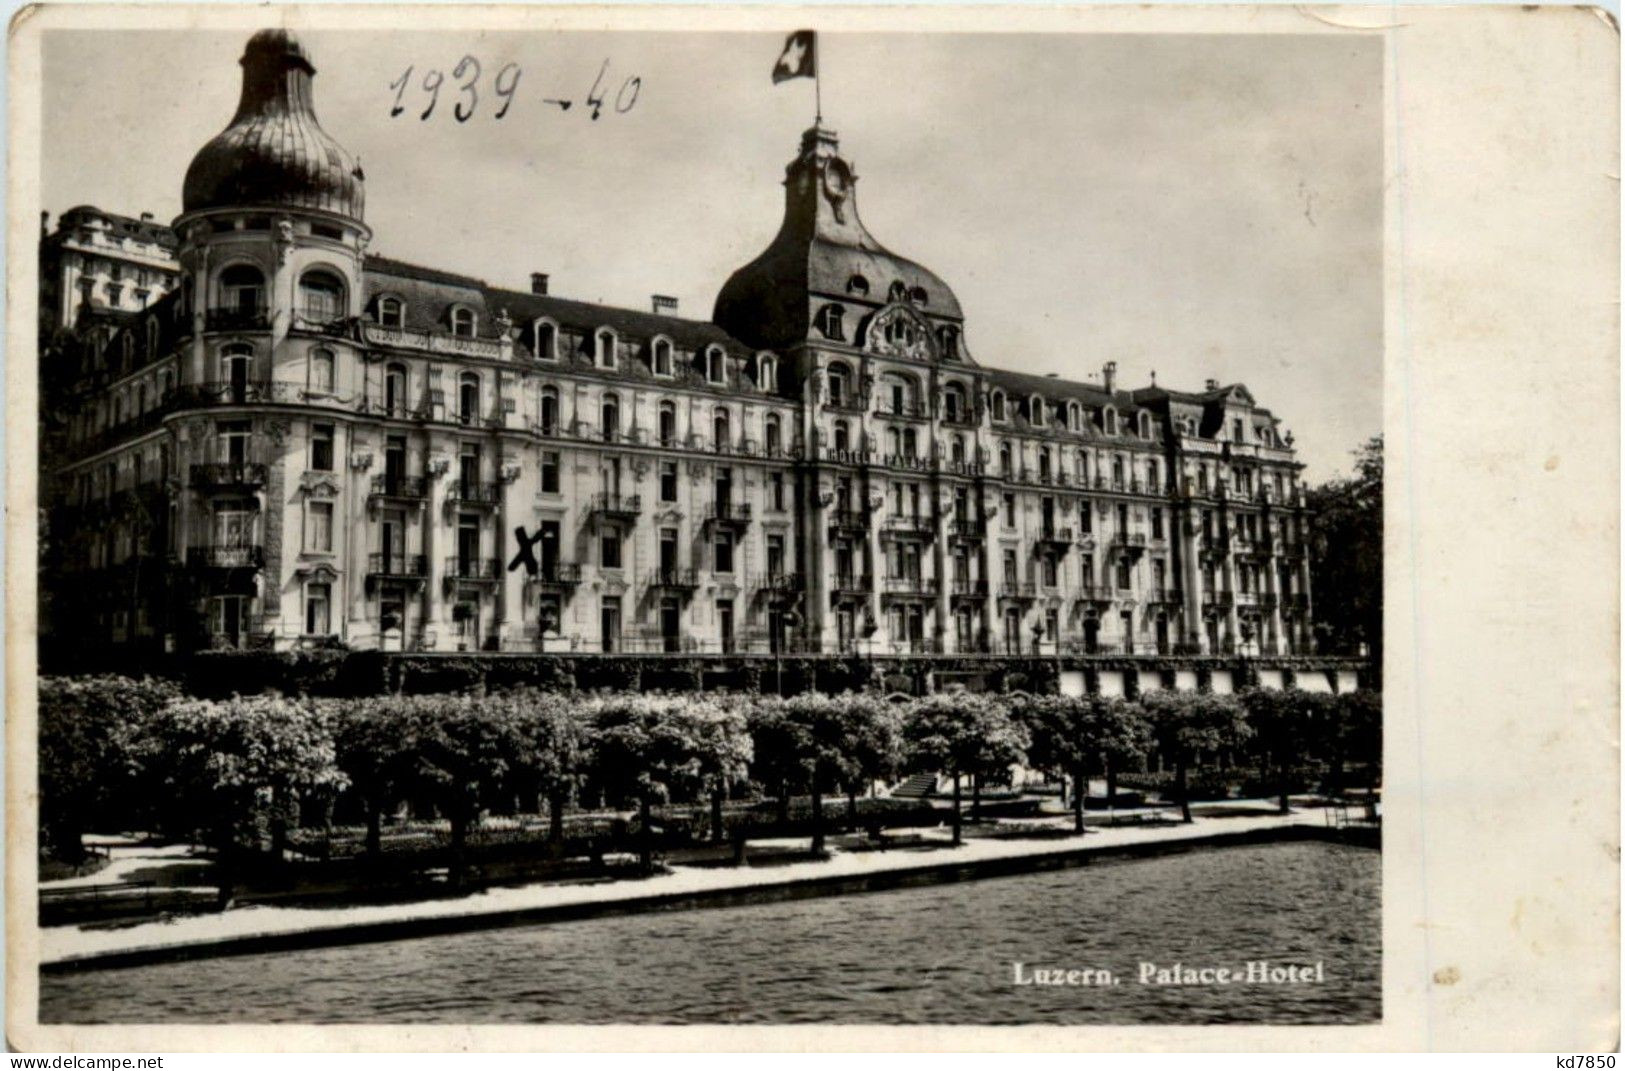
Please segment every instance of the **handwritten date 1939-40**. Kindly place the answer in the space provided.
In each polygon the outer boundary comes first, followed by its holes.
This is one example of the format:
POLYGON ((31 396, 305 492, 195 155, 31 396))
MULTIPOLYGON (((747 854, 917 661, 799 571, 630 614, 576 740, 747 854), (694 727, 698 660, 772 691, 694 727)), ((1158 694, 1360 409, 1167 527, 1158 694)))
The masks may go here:
MULTIPOLYGON (((414 79, 415 65, 409 65, 389 87, 395 94, 390 114, 393 119, 408 111, 407 92, 422 93, 428 102, 417 118, 426 122, 435 112, 447 76, 439 69, 427 69, 421 79, 414 79)), ((458 95, 450 110, 460 124, 473 117, 480 106, 483 69, 479 59, 465 54, 451 71, 452 86, 447 88, 458 95)), ((641 77, 629 76, 623 80, 612 102, 605 87, 610 62, 605 59, 584 101, 584 111, 595 121, 607 105, 617 114, 626 114, 636 104, 641 87, 641 77)), ((492 92, 502 102, 492 116, 498 120, 504 118, 514 102, 524 71, 518 63, 510 62, 499 68, 491 82, 492 92)), ((544 98, 541 102, 567 113, 576 101, 568 98, 544 98)))

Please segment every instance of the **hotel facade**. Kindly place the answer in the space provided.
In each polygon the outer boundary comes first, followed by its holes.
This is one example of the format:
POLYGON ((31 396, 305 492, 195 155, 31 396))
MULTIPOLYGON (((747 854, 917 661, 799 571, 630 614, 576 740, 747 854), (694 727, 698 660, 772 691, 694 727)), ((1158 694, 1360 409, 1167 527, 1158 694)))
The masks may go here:
POLYGON ((42 630, 54 643, 142 651, 323 646, 418 651, 1292 656, 1312 653, 1307 511, 1292 439, 1242 384, 1128 388, 1110 361, 1086 383, 998 369, 973 358, 959 301, 942 278, 874 241, 858 215, 856 176, 827 127, 808 129, 786 171, 784 222, 768 248, 724 283, 709 321, 599 305, 553 296, 542 274, 521 290, 370 254, 361 167, 315 120, 312 58, 288 32, 264 30, 247 42, 237 116, 192 159, 172 227, 80 207, 42 236, 42 630))

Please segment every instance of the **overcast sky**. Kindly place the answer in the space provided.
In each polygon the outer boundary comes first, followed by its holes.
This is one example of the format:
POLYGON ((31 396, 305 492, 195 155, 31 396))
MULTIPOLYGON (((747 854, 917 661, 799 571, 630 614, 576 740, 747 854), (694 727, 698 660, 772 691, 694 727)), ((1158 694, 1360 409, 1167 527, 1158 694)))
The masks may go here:
MULTIPOLYGON (((1311 481, 1349 470, 1349 451, 1381 429, 1382 56, 1376 36, 828 35, 821 42, 824 113, 858 174, 861 217, 881 243, 930 267, 953 287, 965 309, 969 350, 982 363, 1084 379, 1115 359, 1123 382, 1199 389, 1206 378, 1243 382, 1295 432, 1311 481)), ((301 35, 317 63, 316 103, 324 128, 363 160, 374 251, 524 289, 531 271, 549 271, 555 294, 645 308, 653 291, 680 297, 682 315, 707 319, 720 284, 771 240, 782 213, 782 174, 814 112, 810 81, 769 82, 783 36, 752 34, 489 34, 312 32, 301 35), (642 81, 630 110, 589 119, 584 100, 605 60, 610 104, 629 76, 642 81), (466 53, 483 66, 473 118, 457 123, 452 69, 466 53), (523 69, 507 115, 496 121, 495 73, 512 60, 523 69), (428 70, 447 72, 434 115, 420 122, 428 70), (391 119, 394 80, 413 67, 405 114, 391 119), (543 98, 574 100, 566 113, 543 98)), ((45 36, 44 206, 54 214, 78 203, 172 220, 190 156, 229 121, 238 99, 243 33, 53 31, 45 36)))

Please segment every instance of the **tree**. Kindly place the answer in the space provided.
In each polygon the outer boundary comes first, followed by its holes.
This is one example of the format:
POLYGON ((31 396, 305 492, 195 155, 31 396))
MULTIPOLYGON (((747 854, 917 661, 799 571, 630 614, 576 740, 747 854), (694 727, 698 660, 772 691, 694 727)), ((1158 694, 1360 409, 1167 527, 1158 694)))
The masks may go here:
POLYGON ((952 829, 954 845, 962 844, 961 777, 991 771, 1024 761, 1029 739, 1026 730, 1015 722, 1004 708, 977 694, 958 692, 939 694, 919 699, 906 714, 904 734, 910 765, 917 770, 949 770, 953 779, 952 829))
POLYGON ((1339 694, 1334 705, 1335 733, 1333 741, 1339 763, 1346 761, 1362 765, 1366 773, 1365 782, 1374 818, 1376 792, 1381 782, 1382 770, 1382 697, 1379 691, 1363 689, 1357 691, 1339 694))
POLYGON ((1293 771, 1310 760, 1325 757, 1327 734, 1333 723, 1332 696, 1292 689, 1286 690, 1253 687, 1243 692, 1240 697, 1253 733, 1256 753, 1274 772, 1281 814, 1290 813, 1289 797, 1292 790, 1293 771))
POLYGON ((142 738, 142 760, 157 774, 186 822, 205 821, 218 854, 222 905, 229 901, 236 855, 245 847, 257 850, 268 827, 273 854, 280 858, 287 825, 303 793, 335 792, 345 787, 346 777, 337 765, 333 728, 325 712, 309 702, 296 702, 271 695, 214 702, 204 700, 170 703, 152 718, 152 731, 142 738))
POLYGON ((1316 628, 1323 651, 1353 653, 1365 645, 1376 668, 1382 664, 1383 533, 1383 438, 1377 435, 1355 451, 1355 475, 1335 479, 1308 490, 1306 500, 1313 517, 1313 535, 1308 548, 1310 573, 1315 601, 1316 628))
POLYGON ((1082 833, 1085 829, 1084 811, 1087 793, 1087 779, 1090 766, 1103 757, 1115 763, 1123 757, 1143 753, 1150 745, 1150 728, 1139 711, 1130 704, 1100 696, 1026 695, 1014 705, 1013 712, 1030 734, 1029 761, 1039 767, 1065 771, 1072 776, 1072 801, 1075 831, 1082 833))
POLYGON ((90 677, 41 677, 38 692, 38 745, 41 846, 67 862, 78 863, 84 856, 82 835, 93 824, 117 816, 126 821, 136 800, 123 798, 131 786, 132 766, 137 742, 149 729, 149 722, 165 705, 180 698, 179 690, 170 680, 137 679, 109 675, 90 677))
POLYGON ((1175 764, 1177 793, 1181 804, 1182 820, 1188 823, 1192 821, 1187 776, 1188 767, 1203 756, 1243 744, 1252 735, 1243 708, 1235 696, 1158 690, 1143 696, 1140 703, 1159 747, 1175 764))
POLYGON ((848 821, 854 828, 858 821, 856 795, 874 781, 893 777, 902 763, 902 714, 898 707, 871 693, 853 692, 834 697, 837 718, 842 724, 841 735, 846 751, 842 782, 848 798, 848 821))
POLYGON ((790 799, 794 789, 803 786, 806 774, 803 759, 811 747, 805 724, 790 715, 786 699, 765 698, 751 709, 747 718, 752 745, 751 776, 758 784, 774 792, 777 796, 778 822, 781 829, 788 826, 790 799))
POLYGON ((585 767, 588 729, 577 702, 557 693, 525 688, 486 697, 486 707, 501 710, 505 718, 511 719, 519 743, 511 768, 512 791, 527 801, 547 800, 549 817, 549 838, 555 845, 563 841, 563 810, 585 767))
POLYGON ((400 700, 393 697, 328 701, 334 732, 336 761, 362 805, 367 825, 365 848, 367 856, 376 861, 381 853, 381 822, 383 813, 402 796, 402 786, 407 783, 412 759, 400 700))

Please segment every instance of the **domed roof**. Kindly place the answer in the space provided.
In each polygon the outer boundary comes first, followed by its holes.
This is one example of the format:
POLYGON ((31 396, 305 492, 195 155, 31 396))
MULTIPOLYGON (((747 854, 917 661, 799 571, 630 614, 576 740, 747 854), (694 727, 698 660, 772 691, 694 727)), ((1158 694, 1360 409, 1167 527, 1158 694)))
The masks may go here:
POLYGON ((312 83, 315 69, 304 46, 286 29, 268 29, 251 36, 240 62, 243 69, 242 93, 237 111, 228 127, 204 146, 190 163, 183 186, 183 208, 187 212, 230 206, 278 206, 321 210, 361 220, 364 206, 363 174, 356 159, 320 127, 314 111, 312 83))
POLYGON ((858 216, 855 188, 856 175, 838 152, 836 136, 826 128, 817 125, 804 134, 800 154, 787 168, 785 216, 779 234, 762 254, 732 274, 719 293, 713 318, 724 329, 753 345, 781 349, 808 338, 814 306, 820 297, 855 304, 862 313, 891 301, 899 291, 923 316, 957 321, 963 318, 956 296, 940 277, 916 262, 889 251, 869 233, 858 216))

